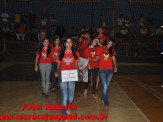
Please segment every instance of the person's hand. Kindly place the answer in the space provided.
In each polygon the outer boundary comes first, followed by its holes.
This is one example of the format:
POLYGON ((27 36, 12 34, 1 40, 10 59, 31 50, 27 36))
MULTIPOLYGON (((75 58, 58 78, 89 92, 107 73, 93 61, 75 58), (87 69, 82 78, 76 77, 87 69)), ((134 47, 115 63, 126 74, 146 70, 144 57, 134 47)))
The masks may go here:
POLYGON ((82 72, 80 72, 80 76, 84 76, 84 73, 82 72))
POLYGON ((90 59, 92 58, 87 58, 88 61, 92 60, 90 59))
POLYGON ((96 39, 96 40, 100 47, 101 47, 101 44, 99 39, 96 39))
POLYGON ((114 67, 114 73, 118 72, 117 71, 117 67, 114 67))
POLYGON ((38 66, 35 66, 34 70, 37 72, 38 72, 38 66))
POLYGON ((58 77, 59 76, 58 72, 56 72, 54 73, 55 77, 58 77))
POLYGON ((88 65, 88 69, 91 70, 92 68, 92 66, 90 65, 88 65))
POLYGON ((97 43, 100 44, 100 43, 99 39, 96 39, 97 43))

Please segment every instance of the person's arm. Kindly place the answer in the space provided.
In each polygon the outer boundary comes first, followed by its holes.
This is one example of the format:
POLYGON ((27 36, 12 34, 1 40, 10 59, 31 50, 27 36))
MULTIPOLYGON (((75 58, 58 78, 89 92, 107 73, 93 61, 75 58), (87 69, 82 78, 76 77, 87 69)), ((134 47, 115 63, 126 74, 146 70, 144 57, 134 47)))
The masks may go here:
POLYGON ((58 62, 57 65, 57 72, 61 71, 60 70, 60 64, 62 64, 58 62))
POLYGON ((117 57, 113 56, 112 57, 114 68, 114 72, 117 72, 117 63, 116 58, 117 57))
POLYGON ((78 65, 78 61, 76 61, 75 64, 75 68, 78 69, 79 68, 78 65))
POLYGON ((77 59, 75 61, 75 68, 78 70, 79 69, 78 64, 79 60, 80 62, 79 52, 76 51, 77 59))
POLYGON ((97 41, 97 42, 100 47, 102 46, 98 38, 97 41))
POLYGON ((99 60, 99 56, 94 57, 96 58, 88 58, 88 60, 93 61, 95 62, 99 60))
POLYGON ((57 62, 57 70, 54 74, 56 78, 57 76, 58 78, 60 69, 60 64, 61 63, 57 62))
POLYGON ((37 55, 35 61, 35 69, 36 73, 38 70, 38 65, 39 59, 39 55, 37 55))

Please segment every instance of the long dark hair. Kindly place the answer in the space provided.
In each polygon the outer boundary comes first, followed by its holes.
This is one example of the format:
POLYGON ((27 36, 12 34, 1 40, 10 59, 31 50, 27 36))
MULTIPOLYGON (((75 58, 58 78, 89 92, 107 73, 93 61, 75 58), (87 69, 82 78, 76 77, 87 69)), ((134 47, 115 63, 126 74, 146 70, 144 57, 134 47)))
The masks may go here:
MULTIPOLYGON (((106 48, 109 42, 112 41, 113 43, 113 38, 111 36, 110 38, 108 37, 105 41, 103 45, 104 47, 105 48, 106 48)), ((114 45, 112 45, 108 50, 109 55, 112 56, 114 52, 113 53, 114 49, 114 45)))
MULTIPOLYGON (((56 38, 57 39, 61 40, 60 39, 58 35, 54 35, 56 36, 53 38, 52 46, 55 47, 56 46, 54 42, 55 40, 56 42, 56 38)), ((60 46, 60 43, 59 44, 60 46)))
MULTIPOLYGON (((66 40, 71 39, 71 41, 72 41, 71 37, 69 37, 65 40, 63 40, 62 45, 61 51, 59 56, 59 60, 62 61, 62 59, 63 59, 66 48, 66 46, 64 44, 68 41, 66 40)), ((75 47, 73 44, 71 48, 74 58, 77 59, 78 58, 76 54, 75 47)))
MULTIPOLYGON (((49 38, 45 37, 41 42, 39 46, 39 53, 40 55, 44 46, 44 44, 43 44, 45 40, 48 40, 49 42, 49 38)), ((50 45, 48 45, 47 54, 48 58, 50 56, 51 50, 50 45)))
MULTIPOLYGON (((92 41, 97 38, 98 39, 99 39, 97 35, 95 35, 95 36, 90 39, 92 40, 89 40, 89 41, 86 47, 92 46, 90 45, 94 42, 92 41)), ((101 46, 98 44, 96 45, 94 46, 101 46)))

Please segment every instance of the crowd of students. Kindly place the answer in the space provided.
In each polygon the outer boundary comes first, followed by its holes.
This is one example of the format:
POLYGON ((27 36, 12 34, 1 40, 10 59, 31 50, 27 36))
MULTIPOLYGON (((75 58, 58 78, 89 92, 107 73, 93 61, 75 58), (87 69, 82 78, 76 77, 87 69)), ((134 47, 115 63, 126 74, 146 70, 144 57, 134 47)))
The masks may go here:
MULTIPOLYGON (((92 96, 93 99, 97 99, 96 92, 97 85, 100 80, 102 87, 102 93, 101 100, 106 110, 109 108, 108 93, 108 87, 111 80, 114 72, 118 72, 117 71, 116 52, 115 52, 113 44, 113 41, 111 37, 109 38, 102 34, 103 32, 103 28, 99 28, 98 31, 98 35, 91 37, 89 32, 85 32, 82 36, 78 38, 79 43, 81 39, 81 44, 77 44, 73 38, 69 37, 68 37, 63 40, 60 39, 59 36, 55 36, 52 43, 51 44, 48 38, 43 39, 39 46, 39 48, 36 54, 35 67, 35 71, 40 71, 41 75, 42 86, 43 90, 42 95, 48 96, 49 94, 49 89, 50 75, 52 75, 52 92, 55 92, 56 88, 57 80, 61 71, 66 70, 71 70, 78 69, 78 62, 80 61, 80 57, 85 58, 88 60, 87 68, 88 70, 88 82, 86 83, 82 82, 86 85, 84 89, 83 87, 84 95, 87 95, 88 89, 90 84, 91 88, 92 96)), ((75 81, 63 82, 59 81, 59 83, 61 94, 61 105, 67 105, 72 104, 73 98, 74 100, 75 86, 76 82, 75 81)), ((62 110, 62 115, 70 114, 72 112, 71 111, 67 109, 68 110, 62 110)), ((83 76, 83 74, 81 71, 80 75, 83 76)), ((64 120, 64 122, 68 122, 68 120, 64 120)))

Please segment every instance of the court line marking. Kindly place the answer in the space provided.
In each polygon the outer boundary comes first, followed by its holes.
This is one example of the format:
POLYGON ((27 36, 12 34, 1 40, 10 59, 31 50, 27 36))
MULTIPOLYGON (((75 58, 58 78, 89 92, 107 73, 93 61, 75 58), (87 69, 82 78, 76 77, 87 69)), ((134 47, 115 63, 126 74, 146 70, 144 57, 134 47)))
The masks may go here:
POLYGON ((147 122, 151 122, 150 121, 141 110, 129 97, 125 92, 118 84, 116 81, 117 80, 112 79, 117 86, 122 92, 123 94, 124 92, 124 94, 134 106, 138 111, 139 113, 140 111, 140 113, 144 118, 147 122))
POLYGON ((153 91, 148 88, 143 84, 139 81, 131 78, 126 78, 128 79, 136 82, 137 83, 146 90, 157 98, 161 101, 163 101, 163 99, 155 93, 153 92, 151 92, 153 91))
POLYGON ((152 90, 151 90, 141 83, 138 84, 145 89, 150 93, 155 96, 155 97, 161 101, 163 101, 163 99, 156 94, 157 93, 152 92, 152 90))
POLYGON ((162 66, 162 64, 158 63, 118 63, 118 65, 123 66, 162 66))
POLYGON ((148 85, 144 84, 144 85, 154 92, 162 97, 163 97, 163 94, 160 93, 148 85))

